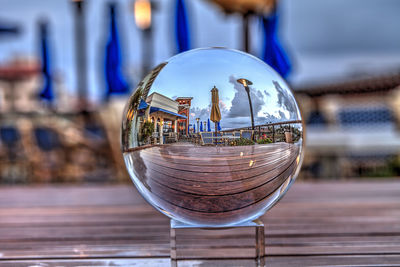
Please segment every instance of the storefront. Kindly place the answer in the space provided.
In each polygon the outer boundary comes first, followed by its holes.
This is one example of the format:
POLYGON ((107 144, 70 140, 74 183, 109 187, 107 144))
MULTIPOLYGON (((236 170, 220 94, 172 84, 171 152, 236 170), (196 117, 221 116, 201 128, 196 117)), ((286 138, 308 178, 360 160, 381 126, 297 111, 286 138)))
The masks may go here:
POLYGON ((154 124, 154 131, 155 131, 153 135, 155 143, 162 144, 169 142, 178 141, 178 119, 186 119, 187 117, 178 113, 178 102, 175 101, 163 95, 157 93, 153 93, 145 100, 148 105, 146 109, 147 116, 154 124))

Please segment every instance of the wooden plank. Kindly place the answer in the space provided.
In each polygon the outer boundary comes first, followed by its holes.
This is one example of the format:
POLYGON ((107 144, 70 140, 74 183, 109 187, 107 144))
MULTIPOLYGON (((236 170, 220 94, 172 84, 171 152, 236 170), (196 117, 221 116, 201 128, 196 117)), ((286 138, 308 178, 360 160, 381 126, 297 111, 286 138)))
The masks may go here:
MULTIPOLYGON (((90 266, 104 266, 112 263, 118 266, 145 265, 169 266, 169 220, 146 203, 132 186, 106 185, 85 187, 75 186, 63 186, 29 187, 21 186, 0 188, 0 266, 22 266, 43 264, 69 266, 83 265, 90 266)), ((394 266, 400 262, 400 181, 368 182, 352 182, 296 183, 283 200, 262 218, 266 225, 266 248, 268 266, 314 266, 351 265, 374 266, 381 264, 394 266)), ((252 229, 232 229, 221 231, 188 229, 178 233, 178 256, 210 258, 217 258, 221 260, 198 261, 187 261, 179 266, 190 266, 201 263, 216 266, 250 265, 252 260, 246 260, 253 254, 254 236, 252 229)))
MULTIPOLYGON (((293 256, 289 257, 271 257, 266 259, 266 266, 271 267, 294 266, 351 266, 359 266, 368 267, 383 266, 390 267, 399 266, 400 257, 396 255, 378 255, 366 256, 329 256, 297 257, 293 256)), ((38 266, 63 266, 67 267, 78 266, 134 266, 142 267, 155 266, 170 266, 170 260, 167 258, 153 258, 131 259, 118 258, 116 259, 103 259, 89 259, 67 260, 63 259, 51 260, 35 260, 13 261, 8 261, 0 262, 0 267, 6 267, 11 266, 15 267, 38 266)), ((254 260, 248 259, 202 260, 193 260, 179 261, 179 267, 204 266, 224 267, 241 266, 254 266, 254 260)))

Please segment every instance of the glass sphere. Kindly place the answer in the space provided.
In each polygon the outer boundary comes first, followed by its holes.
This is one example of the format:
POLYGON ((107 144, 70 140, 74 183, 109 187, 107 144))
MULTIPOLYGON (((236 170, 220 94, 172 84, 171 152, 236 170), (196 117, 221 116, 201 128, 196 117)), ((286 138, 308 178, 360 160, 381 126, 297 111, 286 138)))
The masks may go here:
POLYGON ((258 218, 274 205, 286 192, 299 172, 303 151, 303 132, 304 128, 298 106, 293 95, 285 81, 269 66, 255 57, 242 52, 220 48, 210 48, 192 50, 175 56, 154 68, 139 84, 129 99, 124 112, 122 127, 122 150, 127 169, 135 185, 144 198, 152 205, 167 216, 184 223, 199 226, 231 226, 258 218))

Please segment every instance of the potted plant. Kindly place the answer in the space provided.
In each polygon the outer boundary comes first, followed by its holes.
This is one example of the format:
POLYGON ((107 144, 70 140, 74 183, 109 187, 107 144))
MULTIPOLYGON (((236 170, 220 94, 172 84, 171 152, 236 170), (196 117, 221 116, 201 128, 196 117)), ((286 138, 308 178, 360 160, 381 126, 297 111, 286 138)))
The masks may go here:
POLYGON ((150 121, 145 121, 142 126, 141 131, 142 140, 146 140, 146 143, 150 144, 150 138, 152 135, 154 131, 154 124, 150 121))

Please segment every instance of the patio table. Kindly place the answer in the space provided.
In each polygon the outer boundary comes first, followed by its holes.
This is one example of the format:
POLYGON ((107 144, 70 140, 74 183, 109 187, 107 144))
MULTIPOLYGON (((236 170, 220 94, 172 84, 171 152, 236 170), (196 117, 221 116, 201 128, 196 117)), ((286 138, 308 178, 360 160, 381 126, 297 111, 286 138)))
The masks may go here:
MULTIPOLYGON (((169 219, 146 203, 131 184, 130 185, 58 185, 6 186, 0 187, 0 266, 169 266, 169 219)), ((261 218, 266 226, 266 258, 267 266, 328 266, 339 265, 376 266, 380 264, 387 266, 394 266, 400 264, 400 180, 393 179, 343 182, 338 181, 311 183, 298 181, 274 208, 261 218)), ((254 232, 240 229, 228 230, 182 230, 180 242, 180 253, 189 260, 180 262, 180 266, 200 265, 205 266, 252 266, 251 254, 254 253, 254 232), (192 259, 190 255, 194 255, 200 259, 192 259)))

